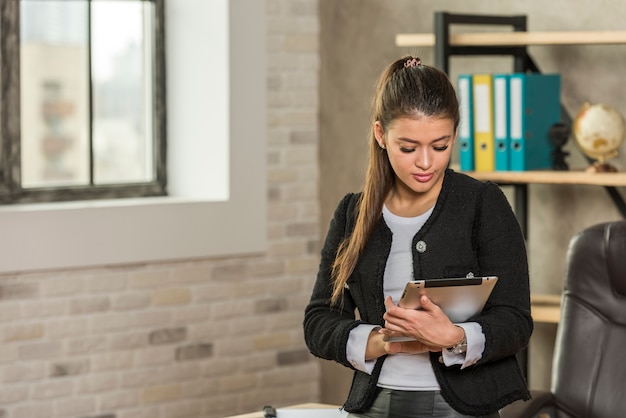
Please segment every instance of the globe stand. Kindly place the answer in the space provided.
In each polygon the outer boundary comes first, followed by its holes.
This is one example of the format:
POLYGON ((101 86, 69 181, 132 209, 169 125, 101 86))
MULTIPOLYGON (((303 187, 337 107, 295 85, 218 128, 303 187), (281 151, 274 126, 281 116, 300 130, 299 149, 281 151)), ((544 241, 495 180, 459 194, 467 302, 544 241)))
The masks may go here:
POLYGON ((600 159, 589 166, 586 170, 587 173, 614 173, 618 172, 618 169, 614 166, 608 163, 604 162, 604 159, 600 159))

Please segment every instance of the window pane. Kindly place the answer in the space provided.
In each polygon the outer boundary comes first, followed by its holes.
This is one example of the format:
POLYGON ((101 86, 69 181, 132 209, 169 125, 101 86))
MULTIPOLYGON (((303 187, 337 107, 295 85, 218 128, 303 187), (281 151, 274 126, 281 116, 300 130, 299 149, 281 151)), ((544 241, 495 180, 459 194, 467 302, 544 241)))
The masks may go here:
POLYGON ((94 184, 136 182, 146 182, 154 179, 152 156, 153 152, 152 129, 152 108, 153 82, 151 69, 153 65, 152 27, 153 3, 142 1, 115 1, 98 0, 92 3, 92 46, 93 110, 94 184))
POLYGON ((88 115, 87 4, 82 1, 29 0, 20 2, 21 53, 21 130, 22 158, 22 187, 89 184, 89 151, 88 142, 89 134, 88 115))

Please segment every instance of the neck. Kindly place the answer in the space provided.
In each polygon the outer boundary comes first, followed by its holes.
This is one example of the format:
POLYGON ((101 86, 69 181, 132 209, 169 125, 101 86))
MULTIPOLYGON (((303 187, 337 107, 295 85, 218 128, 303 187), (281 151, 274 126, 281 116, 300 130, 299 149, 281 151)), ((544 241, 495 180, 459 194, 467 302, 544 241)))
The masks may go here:
POLYGON ((401 182, 397 182, 394 186, 385 200, 385 204, 390 211, 397 216, 406 217, 415 217, 423 214, 435 205, 440 193, 442 186, 442 182, 439 182, 426 192, 420 193, 413 191, 401 182))

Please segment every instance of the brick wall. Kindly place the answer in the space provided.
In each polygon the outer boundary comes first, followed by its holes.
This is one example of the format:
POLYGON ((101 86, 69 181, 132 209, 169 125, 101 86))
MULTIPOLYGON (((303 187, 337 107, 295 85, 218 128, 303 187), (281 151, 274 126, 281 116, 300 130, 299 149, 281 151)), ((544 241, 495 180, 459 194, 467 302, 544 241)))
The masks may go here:
POLYGON ((316 0, 267 0, 268 56, 268 226, 269 248, 263 256, 192 260, 142 265, 108 266, 88 269, 0 275, 0 418, 147 418, 220 417, 259 409, 266 402, 277 406, 319 400, 319 366, 305 349, 301 327, 302 315, 317 269, 319 248, 318 155, 317 105, 318 101, 318 25, 316 0))

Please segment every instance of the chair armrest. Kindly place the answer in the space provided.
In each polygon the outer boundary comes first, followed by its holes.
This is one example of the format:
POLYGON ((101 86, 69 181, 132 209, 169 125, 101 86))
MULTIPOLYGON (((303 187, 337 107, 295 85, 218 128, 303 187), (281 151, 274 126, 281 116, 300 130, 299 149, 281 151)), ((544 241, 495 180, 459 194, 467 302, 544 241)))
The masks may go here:
MULTIPOLYGON (((499 411, 501 418, 529 418, 537 416, 539 413, 543 413, 547 407, 554 407, 554 399, 553 394, 547 391, 531 391, 531 399, 527 401, 517 401, 508 405, 499 411)), ((542 414, 541 417, 553 416, 551 414, 547 415, 542 414)))

